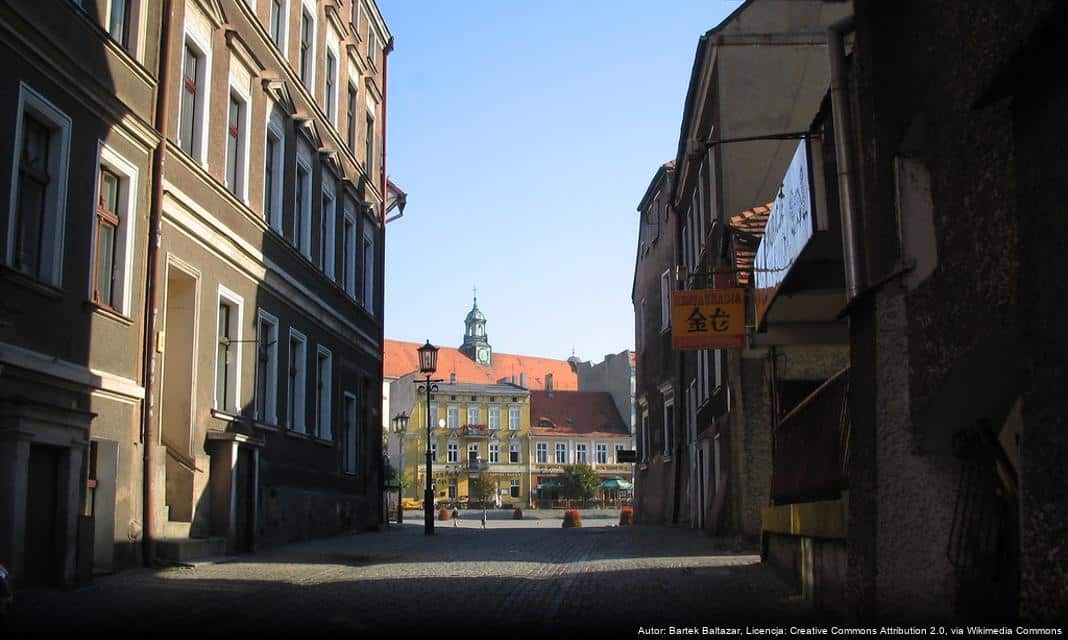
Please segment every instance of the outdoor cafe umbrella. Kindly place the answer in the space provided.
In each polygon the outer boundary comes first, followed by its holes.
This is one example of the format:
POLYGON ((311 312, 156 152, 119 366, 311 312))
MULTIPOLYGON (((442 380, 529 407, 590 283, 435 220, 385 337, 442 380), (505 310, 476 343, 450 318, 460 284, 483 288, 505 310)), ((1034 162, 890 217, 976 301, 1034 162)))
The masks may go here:
POLYGON ((615 477, 603 481, 601 484, 602 489, 618 491, 628 491, 633 488, 633 484, 619 477, 615 477))

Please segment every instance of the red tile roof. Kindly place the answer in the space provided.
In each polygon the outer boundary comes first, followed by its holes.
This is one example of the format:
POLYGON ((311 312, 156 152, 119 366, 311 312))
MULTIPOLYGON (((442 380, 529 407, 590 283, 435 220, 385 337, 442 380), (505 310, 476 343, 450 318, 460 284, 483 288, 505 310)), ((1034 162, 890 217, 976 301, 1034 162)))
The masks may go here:
POLYGON ((605 392, 575 391, 536 391, 531 391, 531 435, 538 436, 570 435, 605 436, 628 436, 629 433, 609 393, 605 392), (541 427, 542 421, 549 421, 555 427, 541 427))
MULTIPOLYGON (((493 352, 490 366, 479 365, 455 348, 439 347, 436 377, 449 381, 452 373, 456 373, 456 381, 461 383, 492 384, 504 378, 515 376, 516 385, 520 383, 521 374, 527 373, 527 389, 545 389, 546 374, 552 374, 554 390, 578 390, 577 374, 568 361, 531 356, 493 352)), ((389 378, 398 378, 419 369, 417 350, 423 343, 397 341, 386 339, 384 346, 384 377, 389 378)))
POLYGON ((732 230, 736 232, 733 236, 735 263, 737 270, 737 282, 740 287, 748 286, 752 278, 752 271, 758 246, 764 234, 765 227, 769 217, 773 203, 757 206, 731 217, 729 223, 732 230))

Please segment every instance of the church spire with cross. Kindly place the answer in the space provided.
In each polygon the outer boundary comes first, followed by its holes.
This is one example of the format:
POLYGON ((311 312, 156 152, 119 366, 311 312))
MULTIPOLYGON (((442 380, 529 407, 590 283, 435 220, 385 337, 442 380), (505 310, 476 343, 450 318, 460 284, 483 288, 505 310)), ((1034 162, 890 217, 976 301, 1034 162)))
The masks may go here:
POLYGON ((473 305, 465 319, 465 331, 463 343, 459 350, 478 364, 485 365, 490 365, 492 361, 492 348, 489 344, 486 329, 486 317, 479 308, 477 302, 477 287, 473 287, 473 305))

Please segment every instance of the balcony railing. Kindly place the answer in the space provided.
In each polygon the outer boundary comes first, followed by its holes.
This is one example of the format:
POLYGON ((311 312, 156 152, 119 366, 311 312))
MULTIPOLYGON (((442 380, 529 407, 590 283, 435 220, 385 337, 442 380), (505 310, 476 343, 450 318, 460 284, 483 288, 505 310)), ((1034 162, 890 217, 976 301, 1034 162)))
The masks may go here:
POLYGON ((851 423, 848 404, 849 386, 849 367, 830 378, 786 415, 773 433, 773 453, 771 498, 774 505, 833 499, 837 499, 847 487, 846 466, 848 462, 848 445, 851 423))
POLYGON ((469 437, 489 437, 489 430, 486 424, 465 424, 462 431, 464 436, 469 437))

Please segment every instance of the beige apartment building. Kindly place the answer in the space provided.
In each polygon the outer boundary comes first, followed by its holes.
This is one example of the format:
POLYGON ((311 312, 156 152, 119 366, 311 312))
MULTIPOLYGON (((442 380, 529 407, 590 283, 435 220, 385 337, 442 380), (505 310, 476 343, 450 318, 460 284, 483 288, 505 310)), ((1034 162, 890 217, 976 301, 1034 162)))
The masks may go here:
POLYGON ((385 177, 386 62, 393 40, 373 0, 106 0, 73 2, 4 4, 0 14, 9 60, 0 113, 14 127, 0 127, 10 153, 0 159, 0 174, 10 175, 11 193, 0 215, 3 258, 0 276, 0 469, 0 559, 25 583, 62 584, 155 558, 181 560, 376 525, 381 522, 381 443, 378 432, 381 378, 384 228, 386 213, 404 197, 385 177))

